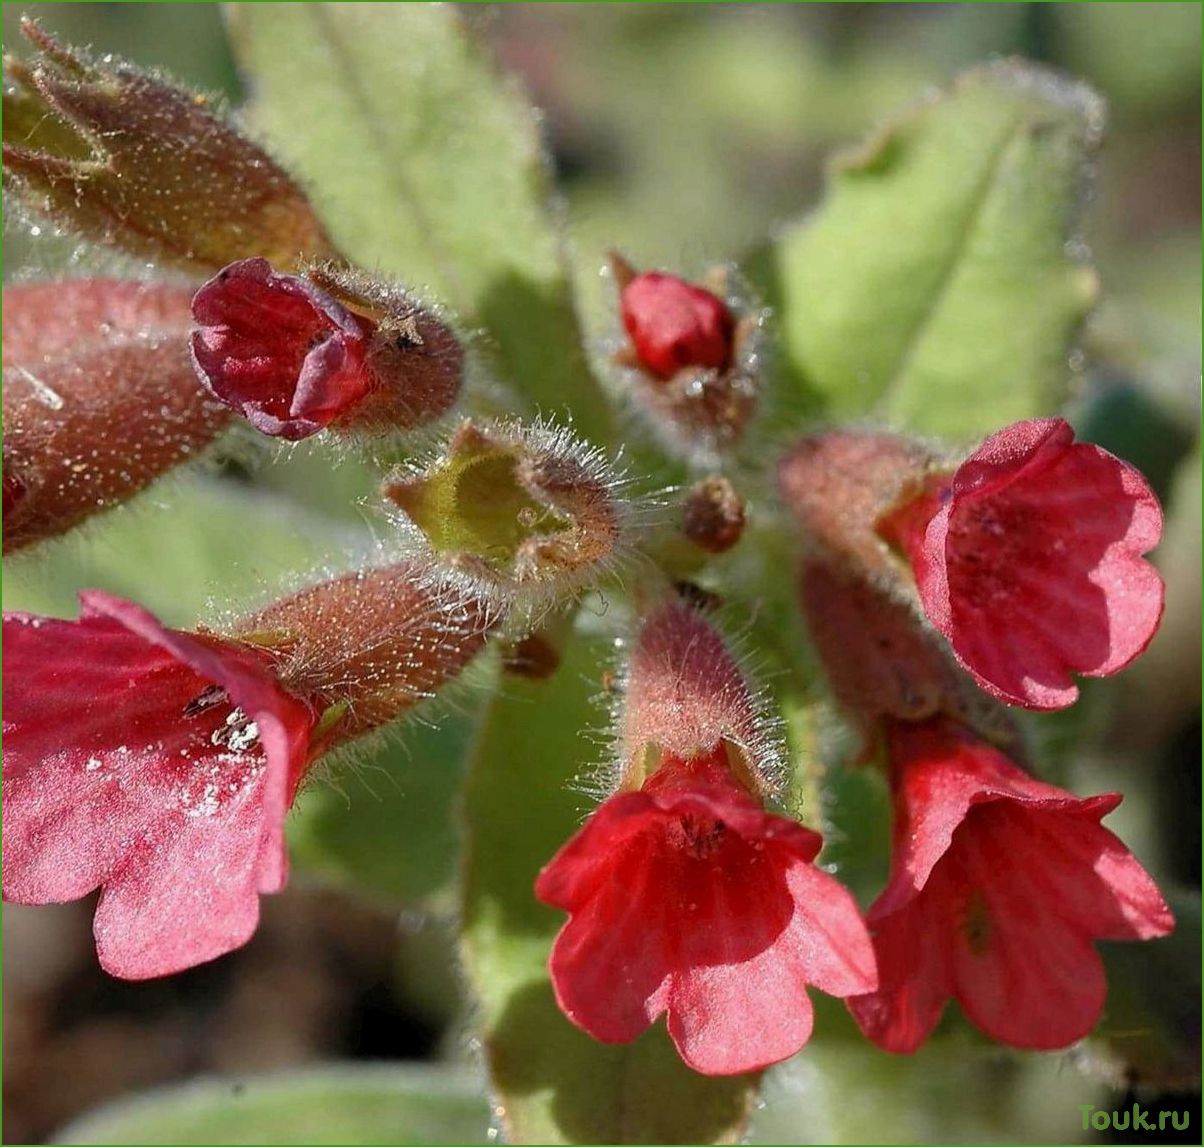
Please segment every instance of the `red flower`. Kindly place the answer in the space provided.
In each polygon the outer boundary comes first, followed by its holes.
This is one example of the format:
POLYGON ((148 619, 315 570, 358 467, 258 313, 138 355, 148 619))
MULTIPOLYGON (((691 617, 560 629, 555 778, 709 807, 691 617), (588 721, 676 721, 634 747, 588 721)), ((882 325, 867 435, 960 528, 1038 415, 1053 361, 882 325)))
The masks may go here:
POLYGON ((281 688, 264 656, 250 647, 166 629, 151 614, 120 598, 85 591, 78 623, 18 614, 4 614, 3 896, 30 905, 72 900, 102 888, 94 920, 100 964, 114 975, 134 980, 168 974, 214 958, 245 943, 257 926, 259 894, 281 890, 288 873, 282 822, 306 765, 313 715, 307 705, 281 688))
POLYGON ((684 368, 696 367, 726 370, 732 361, 735 327, 732 316, 724 302, 710 292, 671 275, 657 272, 645 272, 635 276, 621 289, 620 300, 623 323, 632 340, 636 355, 642 366, 665 381, 684 368))
POLYGON ((667 755, 640 791, 613 795, 541 873, 535 888, 539 899, 572 914, 554 945, 549 965, 559 1005, 571 1020, 595 1038, 608 1043, 630 1042, 666 1011, 669 1032, 684 1061, 697 1072, 718 1075, 756 1070, 794 1054, 808 1041, 814 1021, 806 984, 840 997, 861 993, 875 986, 874 961, 865 929, 851 896, 835 879, 813 865, 822 838, 792 820, 769 814, 733 776, 721 745, 688 761, 667 755))
POLYGON ((838 997, 867 992, 877 985, 871 944, 851 895, 814 863, 822 838, 792 820, 767 813, 752 789, 762 787, 773 750, 758 725, 753 695, 721 638, 699 612, 675 601, 655 611, 643 624, 628 667, 625 711, 619 726, 624 790, 609 798, 545 868, 535 884, 538 898, 571 914, 550 955, 549 967, 560 1007, 574 1023, 602 1042, 629 1042, 667 1011, 669 1032, 686 1064, 704 1074, 732 1074, 758 1069, 796 1053, 810 1037, 813 1018, 807 983, 838 997))
POLYGON ((1141 556, 1158 543, 1163 517, 1156 497, 1138 471, 1095 445, 1074 442, 1071 426, 1059 419, 1023 421, 997 432, 969 457, 933 499, 925 499, 933 513, 922 534, 917 516, 904 510, 887 524, 911 557, 924 610, 983 688, 1001 700, 1042 710, 1069 706, 1079 694, 1070 673, 1105 677, 1125 667, 1145 649, 1157 629, 1163 606, 1163 586, 1157 571, 1141 556))
POLYGON ((1088 1034, 1099 1019, 1107 995, 1103 964, 1092 943, 1097 940, 1149 939, 1170 933, 1174 921, 1153 880, 1121 842, 1098 822, 1122 800, 1118 793, 1080 798, 1029 777, 999 752, 945 718, 919 723, 889 722, 887 735, 896 805, 895 844, 891 881, 868 914, 880 973, 880 990, 848 1002, 865 1035, 890 1052, 913 1052, 933 1030, 948 998, 955 997, 973 1023, 997 1041, 1031 1050, 1063 1048, 1088 1034))
POLYGON ((191 337, 192 360, 203 383, 221 402, 239 411, 262 433, 295 441, 313 435, 365 398, 373 386, 364 362, 374 325, 346 309, 340 302, 304 278, 275 273, 266 259, 254 258, 232 263, 198 290, 192 301, 192 316, 198 325, 191 337))

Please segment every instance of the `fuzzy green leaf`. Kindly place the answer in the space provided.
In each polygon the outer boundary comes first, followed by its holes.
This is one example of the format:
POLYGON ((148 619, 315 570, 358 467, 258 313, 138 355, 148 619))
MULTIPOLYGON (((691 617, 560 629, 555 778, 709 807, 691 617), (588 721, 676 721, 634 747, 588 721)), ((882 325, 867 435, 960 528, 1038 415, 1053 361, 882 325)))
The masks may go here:
POLYGON ((1100 946, 1108 972, 1109 1000, 1104 1019, 1092 1037, 1096 1054, 1090 1062, 1107 1076, 1157 1091, 1198 1090, 1200 1085, 1200 1054, 1198 1012, 1194 1002, 1201 997, 1201 913, 1199 892, 1166 888, 1167 898, 1176 916, 1176 930, 1171 936, 1145 943, 1107 943, 1100 946))
POLYGON ((337 241, 350 257, 450 306, 466 324, 486 330, 499 372, 519 393, 548 413, 571 408, 577 425, 586 435, 604 435, 608 415, 586 362, 552 204, 548 167, 534 114, 516 87, 501 79, 453 5, 341 3, 229 5, 234 50, 253 81, 253 117, 293 172, 305 181, 337 241))
POLYGON ((409 905, 429 901, 448 888, 455 872, 459 842, 452 810, 463 775, 462 766, 474 724, 472 714, 456 711, 426 720, 409 720, 393 743, 383 746, 365 762, 363 749, 353 749, 350 767, 333 766, 333 784, 318 784, 302 793, 286 825, 293 868, 354 892, 409 905))
POLYGON ((286 593, 312 569, 321 568, 335 556, 367 548, 363 532, 309 510, 270 491, 202 478, 195 481, 173 481, 157 484, 134 501, 90 522, 87 527, 32 553, 5 560, 3 607, 72 618, 78 615, 77 592, 95 586, 135 600, 172 625, 190 626, 200 618, 220 629, 223 615, 249 611, 253 603, 286 593))
POLYGON ((578 636, 553 679, 539 682, 507 678, 493 700, 474 753, 466 802, 467 834, 463 915, 465 964, 480 1003, 477 1015, 501 1118, 510 1141, 520 1143, 725 1143, 739 1138, 752 1100, 754 1077, 706 1078, 684 1067, 665 1034, 663 1022, 629 1046, 600 1045, 569 1023, 557 1009, 546 968, 549 950, 565 915, 537 903, 532 888, 539 870, 578 827, 590 802, 569 786, 596 754, 581 732, 598 725, 599 714, 592 700, 599 688, 607 643, 578 636))
POLYGON ((297 1071, 284 1075, 244 1079, 212 1079, 164 1089, 107 1105, 62 1130, 54 1142, 76 1144, 472 1144, 489 1142, 489 1106, 476 1079, 468 1073, 446 1069, 375 1065, 297 1071))
POLYGON ((1096 276, 1071 244, 1087 163, 1102 134, 1103 102, 1088 89, 1022 62, 1008 61, 965 72, 949 91, 881 130, 860 147, 837 157, 830 168, 827 196, 817 214, 786 232, 770 255, 766 288, 776 301, 786 366, 807 413, 824 417, 877 416, 922 432, 970 440, 1011 421, 1054 411, 1067 393, 1070 344, 1097 294, 1096 276))
POLYGON ((848 1038, 832 1038, 832 1029, 844 1005, 829 1008, 826 999, 817 1011, 817 1027, 822 1023, 824 1033, 795 1058, 772 1071, 747 1141, 754 1144, 1070 1143, 1083 1141, 1080 1104, 1107 1105, 1108 1093, 1096 1082, 1075 1071, 1068 1056, 1019 1054, 990 1044, 961 1029, 933 1036, 915 1055, 892 1056, 872 1046, 849 1024, 848 1038))

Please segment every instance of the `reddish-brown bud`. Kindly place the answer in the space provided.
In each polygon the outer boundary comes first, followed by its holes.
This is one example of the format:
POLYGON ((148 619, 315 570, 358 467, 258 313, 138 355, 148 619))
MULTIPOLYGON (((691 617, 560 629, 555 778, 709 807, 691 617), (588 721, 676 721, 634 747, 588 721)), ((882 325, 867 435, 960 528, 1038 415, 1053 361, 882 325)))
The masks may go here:
POLYGON ((486 598, 422 561, 410 561, 350 573, 309 587, 270 605, 240 623, 231 636, 274 652, 278 660, 277 675, 285 688, 325 713, 319 751, 355 738, 389 722, 455 678, 476 655, 502 614, 486 598))
POLYGON ((228 426, 229 414, 199 388, 187 356, 189 289, 176 286, 115 280, 70 280, 7 286, 3 293, 4 553, 59 534, 93 514, 123 502, 170 469, 199 455, 228 426))
POLYGON ((452 331, 397 287, 377 282, 361 274, 328 267, 316 268, 304 277, 276 274, 267 260, 255 258, 231 264, 203 286, 192 301, 195 326, 190 345, 198 377, 220 401, 237 410, 262 433, 291 440, 303 439, 327 427, 336 433, 377 435, 410 429, 447 411, 458 395, 463 373, 463 353, 452 331))
POLYGON ((745 504, 728 479, 721 476, 711 476, 696 483, 688 490, 684 501, 682 526, 684 534, 692 543, 708 553, 717 554, 725 552, 736 545, 743 533, 745 522, 745 504))
POLYGON ((638 788, 667 758, 688 761, 722 747, 729 766, 749 790, 763 797, 777 785, 781 754, 771 726, 764 720, 758 698, 723 638, 701 611, 682 601, 670 600, 646 615, 634 641, 626 671, 619 727, 620 782, 623 787, 638 788))
POLYGON ((757 338, 761 317, 733 297, 726 297, 726 272, 715 272, 713 290, 658 271, 638 273, 618 255, 611 255, 612 265, 619 292, 621 318, 630 341, 616 356, 618 364, 630 368, 628 381, 632 396, 673 449, 705 458, 736 443, 756 409, 760 374, 757 338))
POLYGON ((382 486, 384 496, 403 511, 433 551, 490 587, 504 600, 540 605, 571 597, 604 573, 617 559, 626 531, 627 511, 619 492, 622 483, 598 451, 582 445, 569 432, 509 423, 480 426, 467 420, 459 427, 442 453, 430 465, 393 473, 382 486))
POLYGON ((240 258, 259 255, 289 268, 306 259, 336 257, 335 249, 301 189, 274 161, 215 110, 210 100, 109 58, 95 65, 25 19, 21 29, 40 53, 31 61, 5 60, 3 181, 30 206, 63 227, 134 255, 190 269, 213 270, 240 258))
POLYGON ((538 632, 529 634, 507 645, 502 652, 502 667, 506 673, 532 680, 542 680, 550 678, 555 674, 561 663, 561 651, 548 636, 538 632))
POLYGON ((780 496, 804 533, 804 543, 850 560, 866 572, 885 573, 893 568, 888 546, 877 525, 896 507, 909 501, 925 489, 935 464, 931 452, 919 443, 889 433, 836 431, 806 438, 794 445, 777 467, 780 496))
POLYGON ((862 734, 861 758, 872 756, 886 719, 919 721, 943 713, 954 717, 1019 756, 1023 751, 1009 717, 958 668, 944 641, 924 620, 895 535, 910 507, 927 501, 941 474, 940 463, 925 446, 896 435, 874 432, 836 431, 801 440, 784 458, 778 468, 779 493, 800 527, 803 556, 799 603, 834 696, 862 734))
POLYGON ((808 629, 822 660, 829 685, 838 702, 863 733, 863 755, 869 755, 877 741, 883 719, 922 720, 940 713, 949 714, 999 741, 1008 741, 1015 734, 1003 710, 989 699, 957 668, 939 635, 923 624, 912 602, 894 595, 882 582, 872 581, 845 566, 817 556, 804 560, 800 584, 800 600, 808 629))

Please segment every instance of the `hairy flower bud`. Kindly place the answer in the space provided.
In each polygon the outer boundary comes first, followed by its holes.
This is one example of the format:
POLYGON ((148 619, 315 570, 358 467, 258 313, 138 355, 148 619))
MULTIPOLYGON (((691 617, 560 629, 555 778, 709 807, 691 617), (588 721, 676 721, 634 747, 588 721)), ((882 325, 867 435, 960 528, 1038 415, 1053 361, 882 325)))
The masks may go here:
POLYGON ((320 712, 333 713, 322 747, 351 740, 396 718, 453 678, 476 656, 502 613, 484 597, 419 560, 361 570, 311 586, 274 603, 238 623, 232 636, 274 651, 278 678, 291 692, 307 697, 320 712))
POLYGON ((803 559, 799 585, 799 603, 809 633, 822 662, 829 687, 845 714, 854 722, 862 738, 857 757, 868 760, 879 746, 886 719, 921 720, 943 713, 954 717, 1020 757, 1022 753, 1018 732, 1001 706, 985 695, 959 670, 939 636, 921 622, 913 603, 881 579, 869 578, 842 563, 814 554, 803 559))
POLYGON ((581 444, 566 431, 510 423, 481 425, 466 420, 451 438, 444 452, 430 465, 393 473, 382 486, 383 493, 422 534, 430 549, 494 589, 502 599, 542 604, 572 596, 598 577, 616 561, 626 527, 626 508, 619 494, 620 482, 599 452, 581 444))
POLYGON ((632 341, 632 349, 641 366, 662 380, 671 379, 680 369, 707 368, 725 371, 732 361, 735 323, 725 303, 709 291, 671 275, 658 272, 645 272, 636 275, 621 288, 620 307, 624 326, 632 341))
POLYGON ((776 789, 780 767, 780 749, 771 727, 762 717, 760 702, 723 638, 702 612, 683 601, 671 601, 652 612, 641 626, 627 665, 619 730, 621 787, 639 787, 664 754, 683 759, 726 745, 728 759, 743 782, 756 794, 766 797, 776 789))
POLYGON ((27 18, 21 30, 40 53, 31 60, 5 59, 3 182, 27 204, 61 226, 134 255, 190 269, 214 270, 236 259, 259 255, 289 268, 306 259, 335 257, 337 253, 302 190, 276 163, 213 108, 210 100, 107 57, 99 64, 62 45, 27 18))
POLYGON ((877 528, 881 519, 900 504, 923 492, 935 464, 931 451, 922 444, 882 431, 836 431, 805 437, 790 449, 778 465, 778 486, 781 498, 800 526, 804 548, 822 549, 825 553, 853 565, 866 574, 897 576, 903 572, 877 528))
POLYGON ((217 399, 240 412, 263 434, 297 441, 328 427, 334 433, 376 436, 412 428, 444 413, 456 399, 463 376, 463 352, 453 332, 398 287, 334 266, 313 267, 304 277, 276 274, 267 260, 255 258, 233 263, 200 288, 193 300, 191 350, 198 377, 217 399))
POLYGON ((101 279, 19 284, 3 289, 4 553, 62 533, 92 515, 127 500, 170 469, 199 455, 228 425, 229 415, 198 386, 187 355, 189 289, 173 285, 101 279))
POLYGON ((630 342, 616 354, 616 362, 628 369, 628 381, 632 396, 669 445, 679 452, 705 459, 737 443, 755 410, 760 387, 757 336, 761 318, 735 298, 725 298, 727 274, 717 271, 714 291, 662 272, 638 272, 618 255, 612 255, 612 267, 618 285, 621 317, 630 342))
POLYGON ((707 553, 716 554, 723 553, 735 546, 742 536, 745 524, 745 503, 728 479, 722 476, 711 476, 696 483, 687 491, 683 507, 682 529, 685 535, 693 544, 707 553))

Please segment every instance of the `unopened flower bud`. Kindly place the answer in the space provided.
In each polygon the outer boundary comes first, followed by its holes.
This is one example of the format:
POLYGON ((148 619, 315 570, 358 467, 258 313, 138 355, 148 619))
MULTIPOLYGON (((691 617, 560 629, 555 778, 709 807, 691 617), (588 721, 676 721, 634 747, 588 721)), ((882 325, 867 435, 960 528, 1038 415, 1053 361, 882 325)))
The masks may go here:
POLYGON ((631 394, 667 442, 679 452, 707 457, 736 443, 754 412, 759 390, 759 366, 756 339, 761 317, 734 299, 723 297, 725 274, 716 273, 716 291, 661 272, 638 272, 618 255, 612 255, 612 266, 619 289, 621 319, 631 342, 616 355, 617 363, 628 368, 631 394))
POLYGON ((688 760, 724 745, 729 765, 749 790, 763 797, 773 792, 780 779, 780 748, 763 716, 761 702, 720 633, 700 610, 683 601, 671 600, 655 609, 642 623, 632 649, 627 669, 619 728, 621 787, 639 787, 663 757, 688 760))
POLYGON ((5 60, 3 168, 5 187, 60 226, 133 255, 190 269, 214 270, 237 259, 260 255, 289 268, 306 259, 336 257, 335 249, 301 189, 274 161, 214 109, 210 100, 107 57, 97 65, 56 41, 28 19, 21 30, 40 52, 32 61, 5 60))
POLYGON ((382 485, 382 492, 422 534, 431 550, 494 589, 502 599, 544 604, 574 595, 613 565, 623 542, 627 513, 619 492, 621 482, 599 452, 580 443, 567 432, 512 423, 480 425, 467 420, 459 427, 440 456, 427 467, 395 472, 382 485))
POLYGON ((708 368, 725 371, 732 361, 735 325, 732 315, 725 303, 711 292, 672 275, 656 272, 645 272, 636 275, 622 287, 620 294, 621 316, 637 359, 646 370, 663 380, 671 379, 679 370, 690 368, 708 368))
POLYGON ((239 411, 262 433, 291 440, 302 439, 327 428, 336 433, 376 436, 410 429, 444 413, 457 398, 463 375, 463 351, 451 330, 401 290, 358 273, 330 267, 313 268, 303 277, 275 273, 266 259, 256 258, 233 263, 199 289, 193 300, 192 357, 199 378, 218 400, 239 411))
POLYGON ((717 554, 725 552, 736 545, 743 533, 745 522, 745 502, 736 491, 729 480, 722 476, 713 476, 697 482, 688 491, 684 501, 682 527, 686 537, 696 546, 708 553, 717 554))
POLYGON ((487 598, 421 561, 410 561, 358 571, 314 585, 282 599, 240 622, 233 636, 275 651, 278 677, 291 692, 307 697, 320 712, 340 711, 323 747, 350 740, 389 722, 456 676, 477 654, 502 614, 487 598))
POLYGON ((62 533, 93 514, 122 503, 169 470, 200 455, 228 425, 229 415, 198 386, 188 357, 189 289, 173 285, 102 279, 18 284, 3 291, 4 553, 62 533))

